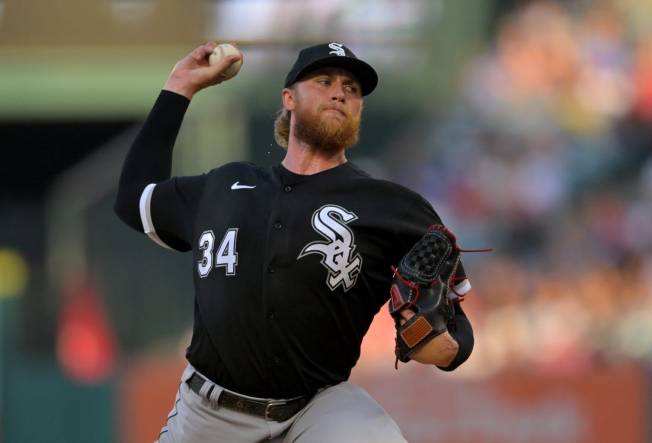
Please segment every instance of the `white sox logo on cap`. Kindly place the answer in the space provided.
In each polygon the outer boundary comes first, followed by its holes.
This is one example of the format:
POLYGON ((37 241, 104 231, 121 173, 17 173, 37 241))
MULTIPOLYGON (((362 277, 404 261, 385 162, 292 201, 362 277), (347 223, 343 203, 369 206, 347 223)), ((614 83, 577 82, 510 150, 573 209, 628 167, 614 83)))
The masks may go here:
POLYGON ((317 253, 322 256, 321 264, 325 266, 329 272, 325 282, 333 292, 340 284, 345 292, 352 288, 355 284, 362 265, 362 258, 359 253, 354 253, 356 248, 354 234, 346 225, 358 218, 354 213, 336 205, 325 205, 313 213, 312 220, 312 228, 328 240, 327 242, 319 241, 312 242, 305 246, 297 258, 300 259, 309 254, 317 253))
POLYGON ((334 54, 338 56, 346 56, 345 51, 343 48, 344 45, 340 43, 335 42, 329 43, 328 47, 334 50, 328 53, 330 54, 334 54))
POLYGON ((332 42, 315 45, 305 48, 301 50, 294 64, 288 73, 285 80, 284 87, 288 88, 305 77, 309 73, 317 69, 328 67, 342 68, 351 72, 360 83, 362 95, 365 96, 369 94, 376 88, 378 81, 378 76, 374 69, 367 63, 357 58, 355 54, 347 47, 343 44, 338 42, 332 42))

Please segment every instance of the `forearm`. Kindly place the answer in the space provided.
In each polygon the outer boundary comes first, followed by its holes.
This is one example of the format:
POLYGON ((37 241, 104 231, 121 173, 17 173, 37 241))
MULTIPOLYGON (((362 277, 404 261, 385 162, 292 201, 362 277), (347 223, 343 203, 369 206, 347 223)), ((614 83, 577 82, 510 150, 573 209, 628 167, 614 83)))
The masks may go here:
POLYGON ((435 365, 445 371, 452 371, 465 362, 469 357, 473 349, 474 343, 473 331, 470 322, 461 308, 457 303, 455 307, 456 311, 454 322, 450 325, 448 330, 432 339, 410 357, 412 359, 421 363, 435 365))
POLYGON ((411 359, 420 363, 425 364, 436 365, 440 367, 445 367, 451 364, 458 353, 459 349, 459 346, 456 340, 452 337, 448 331, 445 332, 433 338, 410 356, 411 359))
POLYGON ((439 368, 445 371, 452 371, 464 363, 471 355, 474 345, 474 339, 473 330, 470 322, 459 306, 456 307, 457 312, 455 316, 455 323, 449 330, 451 337, 455 340, 458 345, 458 351, 453 359, 445 365, 437 364, 439 368))
POLYGON ((119 183, 118 192, 114 208, 117 215, 127 224, 138 230, 142 230, 139 212, 139 200, 143 190, 149 183, 155 183, 168 179, 171 174, 173 147, 190 100, 185 97, 169 91, 162 91, 140 131, 136 137, 128 153, 124 163, 119 183))

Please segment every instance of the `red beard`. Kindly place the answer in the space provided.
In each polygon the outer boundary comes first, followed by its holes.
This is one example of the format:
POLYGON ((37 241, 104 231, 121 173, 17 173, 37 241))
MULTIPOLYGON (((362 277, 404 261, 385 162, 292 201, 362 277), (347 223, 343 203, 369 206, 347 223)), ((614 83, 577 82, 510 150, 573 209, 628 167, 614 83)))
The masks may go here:
POLYGON ((302 110, 300 105, 294 111, 295 119, 294 134, 297 138, 310 146, 317 151, 334 152, 351 147, 356 144, 359 138, 360 117, 353 117, 346 110, 342 109, 343 114, 338 117, 330 114, 335 114, 335 111, 325 111, 330 108, 323 106, 319 106, 317 112, 313 113, 308 110, 302 110))

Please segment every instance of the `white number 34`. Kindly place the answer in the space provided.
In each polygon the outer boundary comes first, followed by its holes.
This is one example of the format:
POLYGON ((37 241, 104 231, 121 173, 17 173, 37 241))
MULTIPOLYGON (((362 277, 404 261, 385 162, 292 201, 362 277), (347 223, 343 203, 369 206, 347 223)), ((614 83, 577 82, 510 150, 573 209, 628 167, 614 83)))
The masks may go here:
POLYGON ((238 228, 229 228, 225 234, 215 254, 213 263, 213 252, 215 244, 215 236, 212 230, 204 231, 199 239, 199 250, 202 251, 202 256, 198 263, 198 270, 200 277, 204 278, 209 275, 213 267, 225 267, 225 272, 227 276, 232 276, 236 274, 236 269, 238 257, 236 246, 238 228))

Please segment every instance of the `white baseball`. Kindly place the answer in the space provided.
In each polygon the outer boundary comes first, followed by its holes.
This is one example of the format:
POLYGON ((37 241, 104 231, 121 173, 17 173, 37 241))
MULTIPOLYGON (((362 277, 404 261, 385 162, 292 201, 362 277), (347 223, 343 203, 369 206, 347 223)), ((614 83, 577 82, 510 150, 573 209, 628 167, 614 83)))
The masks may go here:
MULTIPOLYGON (((209 57, 209 64, 212 66, 218 63, 225 57, 231 55, 240 55, 241 53, 234 45, 227 43, 224 43, 217 45, 209 57)), ((222 74, 222 78, 225 80, 229 79, 236 75, 239 71, 242 65, 242 58, 234 63, 222 74)))

